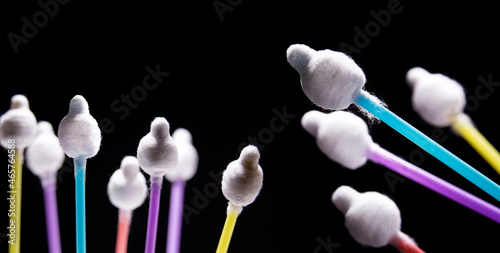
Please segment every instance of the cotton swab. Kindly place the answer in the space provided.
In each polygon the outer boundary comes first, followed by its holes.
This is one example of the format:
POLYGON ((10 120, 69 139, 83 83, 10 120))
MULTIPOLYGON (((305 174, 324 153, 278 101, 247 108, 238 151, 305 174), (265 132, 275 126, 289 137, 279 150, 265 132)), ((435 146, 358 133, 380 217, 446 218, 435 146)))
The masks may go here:
POLYGON ((299 72, 303 91, 310 100, 322 108, 332 110, 343 110, 353 103, 372 114, 419 146, 492 196, 500 201, 500 186, 482 174, 399 117, 386 108, 379 99, 362 89, 366 80, 363 72, 355 62, 345 54, 329 50, 316 51, 305 45, 296 44, 289 47, 287 51, 288 62, 299 72))
POLYGON ((350 169, 356 169, 364 165, 368 159, 376 163, 383 165, 392 170, 476 212, 499 223, 500 223, 500 209, 453 185, 398 157, 374 143, 368 133, 368 129, 363 120, 353 114, 341 111, 337 111, 327 114, 316 111, 310 111, 303 116, 302 121, 302 125, 304 129, 316 138, 317 144, 321 151, 331 159, 350 169))
POLYGON ((108 195, 111 203, 119 209, 119 218, 115 251, 117 253, 126 253, 128 241, 130 224, 133 210, 137 208, 143 204, 147 196, 147 190, 146 179, 140 172, 139 164, 136 158, 132 156, 127 156, 122 159, 120 168, 114 172, 109 181, 108 186, 108 195))
POLYGON ((421 116, 425 120, 430 124, 437 127, 446 127, 450 126, 464 138, 500 175, 500 153, 493 146, 476 128, 469 117, 463 112, 466 102, 465 92, 461 85, 448 77, 441 74, 431 74, 424 69, 416 66, 408 71, 406 79, 409 86, 413 88, 412 103, 413 107, 421 116))
POLYGON ((71 99, 68 113, 61 121, 59 125, 58 134, 59 142, 64 152, 70 157, 74 159, 75 171, 75 199, 76 221, 76 253, 86 253, 86 226, 85 203, 85 186, 86 160, 96 155, 99 150, 101 141, 101 133, 97 121, 90 115, 88 103, 82 95, 76 95, 71 99))
POLYGON ((172 183, 171 189, 168 228, 166 251, 168 253, 179 253, 181 241, 183 206, 186 180, 187 181, 192 178, 196 172, 199 158, 196 148, 192 145, 192 136, 190 132, 182 127, 174 131, 172 137, 176 143, 178 151, 178 163, 175 169, 166 173, 165 178, 172 183))
MULTIPOLYGON (((24 151, 33 141, 37 133, 37 122, 35 117, 29 108, 29 103, 27 99, 24 95, 14 95, 11 99, 11 107, 7 112, 0 117, 1 132, 0 137, 0 143, 8 151, 9 161, 8 169, 9 173, 9 189, 10 198, 15 198, 15 210, 13 214, 9 213, 9 227, 14 226, 14 233, 9 233, 9 240, 14 242, 9 244, 9 253, 19 253, 21 240, 21 214, 22 192, 22 171, 24 156, 24 151)), ((9 228, 9 232, 13 229, 9 228)))
POLYGON ((169 131, 170 127, 168 122, 165 118, 160 117, 153 119, 150 132, 141 139, 137 151, 137 158, 141 167, 146 173, 150 175, 151 187, 149 211, 146 240, 145 253, 155 253, 156 236, 159 214, 161 190, 164 175, 169 171, 174 170, 178 162, 178 151, 175 142, 170 135, 169 131))
POLYGON ((228 201, 227 216, 219 242, 216 253, 227 253, 237 218, 244 207, 254 202, 262 187, 263 181, 263 172, 258 163, 260 156, 258 149, 252 145, 248 145, 247 147, 243 148, 238 159, 229 164, 223 174, 222 183, 222 190, 224 195, 228 201))
POLYGON ((376 192, 371 192, 360 193, 348 186, 341 186, 332 194, 332 201, 335 205, 345 216, 345 225, 352 237, 359 243, 366 246, 375 247, 382 247, 390 244, 402 251, 406 253, 424 253, 409 236, 400 231, 401 225, 401 218, 400 211, 395 203, 386 196, 376 192))
POLYGON ((63 165, 65 156, 64 152, 60 146, 58 139, 54 133, 53 126, 48 122, 42 121, 38 123, 38 134, 34 141, 26 151, 26 160, 28 168, 36 175, 40 178, 44 194, 44 200, 47 234, 49 253, 61 253, 61 246, 59 226, 58 215, 56 190, 57 172, 63 165))

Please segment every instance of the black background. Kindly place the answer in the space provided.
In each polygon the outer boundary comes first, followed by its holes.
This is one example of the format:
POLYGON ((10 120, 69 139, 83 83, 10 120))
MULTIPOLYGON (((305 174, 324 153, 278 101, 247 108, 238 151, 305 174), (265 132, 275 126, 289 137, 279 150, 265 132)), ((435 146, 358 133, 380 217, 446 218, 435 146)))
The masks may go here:
MULTIPOLYGON (((351 238, 344 226, 343 216, 330 201, 331 193, 341 185, 350 185, 359 191, 378 191, 391 197, 401 209, 403 231, 415 238, 423 250, 430 252, 498 252, 498 224, 407 179, 400 183, 388 170, 371 162, 356 171, 350 171, 331 161, 319 151, 313 138, 301 128, 300 119, 305 112, 317 108, 309 102, 301 90, 298 73, 286 62, 286 49, 293 43, 304 43, 315 49, 339 50, 342 42, 355 46, 355 26, 363 30, 375 20, 370 11, 387 10, 389 1, 305 1, 291 3, 284 1, 228 1, 235 5, 220 18, 211 1, 86 2, 73 0, 61 7, 27 44, 21 44, 17 54, 8 39, 9 32, 21 35, 22 17, 32 18, 41 8, 36 1, 10 1, 2 4, 2 86, 0 112, 8 111, 11 95, 25 93, 38 120, 48 121, 56 127, 67 112, 70 98, 79 93, 89 101, 91 113, 98 121, 108 117, 116 128, 108 133, 104 133, 100 152, 87 163, 87 247, 89 252, 114 252, 118 210, 110 204, 106 192, 108 179, 125 155, 135 155, 138 142, 149 130, 149 123, 157 116, 166 117, 173 129, 184 127, 191 131, 200 156, 199 171, 186 187, 185 205, 202 207, 183 225, 182 252, 214 252, 225 220, 226 201, 209 173, 219 174, 228 163, 238 157, 240 144, 255 135, 261 146, 261 165, 264 171, 264 186, 256 202, 245 208, 238 220, 229 252, 377 252, 398 252, 391 246, 376 249, 360 246, 351 238), (113 102, 140 89, 148 66, 170 73, 154 90, 147 91, 126 116, 111 107, 113 102), (282 110, 297 116, 272 136, 264 134, 278 111, 282 110), (320 245, 328 241, 335 246, 328 251, 320 245), (204 203, 196 192, 208 197, 204 203)), ((498 4, 485 1, 418 1, 400 0, 400 13, 392 15, 389 24, 373 33, 370 41, 351 56, 363 68, 368 80, 366 88, 386 102, 391 110, 428 135, 435 134, 444 146, 499 184, 500 177, 467 143, 448 128, 437 130, 424 122, 413 110, 410 103, 411 91, 405 83, 405 71, 415 66, 446 74, 462 83, 470 97, 467 112, 484 135, 496 146, 500 146, 500 136, 496 131, 500 92, 493 90, 487 98, 479 99, 475 92, 480 83, 478 76, 500 82, 498 36, 498 4)), ((369 126, 373 139, 386 149, 497 206, 498 202, 431 156, 423 154, 418 147, 382 123, 369 126)), ((23 184, 22 252, 47 252, 42 190, 38 179, 25 168, 23 184)), ((58 190, 59 214, 63 252, 75 252, 74 183, 71 159, 59 173, 58 190)), ((148 205, 148 201, 134 212, 129 242, 129 252, 142 252, 144 248, 148 205)), ((157 242, 157 252, 165 252, 170 184, 164 181, 157 242)), ((3 228, 7 226, 7 192, 1 204, 3 228)), ((2 251, 8 247, 5 228, 0 237, 2 251)), ((6 191, 7 172, 1 176, 1 187, 6 191)))

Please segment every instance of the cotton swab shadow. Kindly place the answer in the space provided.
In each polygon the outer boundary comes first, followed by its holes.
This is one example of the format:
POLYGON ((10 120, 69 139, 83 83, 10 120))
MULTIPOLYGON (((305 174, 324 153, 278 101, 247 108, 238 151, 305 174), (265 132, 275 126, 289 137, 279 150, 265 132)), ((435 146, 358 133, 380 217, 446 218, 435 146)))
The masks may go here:
POLYGON ((197 169, 199 157, 196 149, 192 143, 192 136, 190 132, 183 128, 178 128, 173 132, 172 137, 176 143, 178 151, 178 163, 175 169, 166 173, 165 178, 172 183, 171 188, 168 227, 166 253, 178 253, 180 252, 182 228, 182 218, 184 206, 184 195, 186 182, 193 177, 197 169))
POLYGON ((150 195, 150 200, 146 240, 145 253, 155 253, 156 236, 158 223, 160 203, 161 189, 164 175, 169 171, 174 170, 178 162, 178 151, 175 142, 170 135, 170 127, 168 122, 165 118, 159 117, 152 120, 150 132, 140 140, 137 151, 137 157, 140 166, 146 173, 150 175, 151 186, 150 195))
POLYGON ((316 51, 305 45, 296 44, 289 47, 287 51, 287 57, 290 65, 298 71, 301 77, 301 83, 303 91, 310 100, 322 108, 330 110, 343 110, 353 103, 366 112, 379 119, 416 144, 489 194, 500 201, 500 186, 485 176, 431 139, 386 108, 375 96, 362 89, 366 80, 363 72, 355 62, 345 54, 329 50, 316 51))
POLYGON ((75 171, 75 203, 76 225, 76 253, 86 253, 86 230, 85 197, 85 183, 86 165, 87 159, 96 155, 99 151, 101 140, 101 132, 97 122, 90 114, 89 107, 87 102, 82 95, 77 95, 71 99, 68 113, 61 121, 59 125, 58 134, 59 142, 66 155, 74 159, 75 171))
POLYGON ((14 243, 9 243, 9 253, 19 253, 21 245, 21 232, 22 182, 24 154, 24 150, 32 143, 37 133, 37 122, 35 117, 29 108, 29 103, 27 99, 24 95, 16 95, 11 98, 11 107, 6 113, 1 116, 0 121, 1 128, 0 141, 1 145, 7 150, 10 159, 8 167, 9 175, 9 193, 15 197, 15 216, 9 218, 9 226, 14 225, 14 243))
POLYGON ((438 73, 432 74, 420 67, 411 68, 407 73, 406 80, 409 86, 413 89, 412 100, 412 104, 415 111, 419 113, 422 118, 430 124, 436 127, 447 127, 451 126, 453 130, 465 139, 500 175, 500 153, 493 146, 478 130, 474 125, 471 119, 463 112, 466 102, 466 98, 464 90, 458 82, 438 73))
POLYGON ((64 162, 65 156, 64 152, 60 146, 57 138, 54 133, 52 125, 42 120, 38 125, 38 134, 34 141, 27 150, 26 155, 27 166, 32 172, 40 178, 44 194, 44 202, 49 252, 52 253, 61 253, 61 248, 60 233, 59 226, 56 191, 57 172, 62 166, 64 162))
POLYGON ((302 121, 303 128, 316 138, 317 144, 321 151, 331 159, 350 169, 356 169, 364 165, 368 159, 382 165, 428 188, 488 218, 500 223, 500 209, 449 183, 398 157, 374 143, 368 133, 368 129, 363 120, 351 113, 338 111, 327 114, 316 111, 310 111, 303 116, 302 121))

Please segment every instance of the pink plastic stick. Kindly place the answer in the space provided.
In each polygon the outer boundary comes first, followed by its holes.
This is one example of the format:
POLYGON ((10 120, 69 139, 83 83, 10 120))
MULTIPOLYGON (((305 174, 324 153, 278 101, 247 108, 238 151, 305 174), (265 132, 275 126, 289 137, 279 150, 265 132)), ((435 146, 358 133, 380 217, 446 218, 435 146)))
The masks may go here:
POLYGON ((120 210, 119 213, 119 218, 116 243, 115 253, 126 253, 127 251, 129 232, 131 220, 131 211, 120 210))

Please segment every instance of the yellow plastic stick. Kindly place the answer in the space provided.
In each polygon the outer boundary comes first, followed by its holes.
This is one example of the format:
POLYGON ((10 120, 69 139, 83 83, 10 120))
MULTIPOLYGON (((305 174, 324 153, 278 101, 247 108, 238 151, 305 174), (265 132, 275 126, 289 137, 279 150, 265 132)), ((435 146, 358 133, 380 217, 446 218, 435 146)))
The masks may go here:
MULTIPOLYGON (((13 164, 15 172, 14 171, 15 176, 14 187, 15 188, 11 189, 12 193, 15 197, 15 202, 10 206, 15 208, 14 215, 15 216, 9 217, 9 227, 13 219, 14 221, 15 230, 14 234, 15 238, 11 244, 9 241, 9 253, 20 253, 20 244, 21 240, 20 236, 21 232, 21 205, 22 183, 22 173, 23 159, 24 159, 23 155, 24 149, 17 149, 16 147, 14 158, 13 164)), ((8 239, 10 242, 11 238, 9 235, 8 239)))
POLYGON ((477 130, 468 116, 464 114, 461 114, 457 116, 452 118, 452 128, 462 136, 500 175, 500 154, 484 136, 477 130))
POLYGON ((229 250, 228 249, 236 222, 238 215, 241 213, 242 207, 236 206, 229 202, 227 212, 227 216, 219 242, 216 252, 217 253, 225 253, 229 250))

